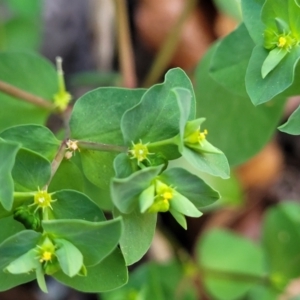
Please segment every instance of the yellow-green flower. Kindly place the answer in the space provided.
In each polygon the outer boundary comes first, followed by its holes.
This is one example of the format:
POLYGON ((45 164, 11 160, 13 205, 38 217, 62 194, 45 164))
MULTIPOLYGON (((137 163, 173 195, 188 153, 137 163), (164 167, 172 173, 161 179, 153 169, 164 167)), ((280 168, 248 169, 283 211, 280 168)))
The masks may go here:
POLYGON ((150 155, 153 153, 150 153, 147 146, 150 143, 145 144, 144 145, 140 139, 140 142, 136 144, 135 145, 132 141, 132 148, 128 151, 131 156, 132 159, 136 159, 138 162, 139 163, 145 160, 148 160, 149 162, 148 155, 150 155))
POLYGON ((35 250, 38 254, 37 259, 38 259, 40 263, 47 263, 50 261, 52 261, 55 256, 55 246, 52 242, 48 237, 46 237, 41 245, 37 245, 37 247, 35 250))
POLYGON ((50 193, 49 193, 45 190, 38 190, 34 196, 34 203, 28 206, 32 206, 36 205, 37 206, 35 210, 35 213, 40 207, 43 211, 48 208, 53 209, 51 205, 51 203, 56 201, 56 199, 53 200, 50 193))
POLYGON ((208 132, 205 128, 204 131, 200 131, 200 127, 197 129, 192 133, 188 136, 184 138, 184 141, 188 143, 194 144, 198 143, 201 144, 206 138, 206 134, 207 136, 208 132))
POLYGON ((147 211, 150 212, 166 212, 169 210, 170 206, 170 201, 172 200, 174 193, 174 189, 170 186, 169 186, 158 180, 156 180, 156 194, 154 202, 148 209, 147 211))
POLYGON ((62 63, 62 59, 61 57, 57 57, 56 60, 57 67, 58 85, 58 91, 53 97, 54 103, 58 110, 61 111, 65 111, 69 103, 72 99, 72 98, 71 94, 66 91, 64 78, 63 74, 62 63))

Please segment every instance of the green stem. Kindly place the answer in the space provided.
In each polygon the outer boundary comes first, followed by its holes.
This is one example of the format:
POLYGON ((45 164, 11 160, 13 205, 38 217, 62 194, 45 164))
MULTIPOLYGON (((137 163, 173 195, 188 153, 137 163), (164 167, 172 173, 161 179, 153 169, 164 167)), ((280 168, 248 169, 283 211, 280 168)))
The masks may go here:
POLYGON ((243 282, 253 282, 253 283, 257 282, 264 283, 269 283, 271 282, 270 278, 266 274, 264 275, 254 275, 241 273, 237 272, 231 273, 226 271, 211 269, 212 268, 199 267, 199 273, 201 274, 205 274, 205 276, 209 275, 210 276, 221 279, 230 279, 235 281, 236 282, 242 281, 243 282))
POLYGON ((72 113, 72 108, 73 107, 69 106, 62 112, 61 111, 61 116, 63 123, 64 132, 64 136, 66 140, 69 139, 70 133, 70 128, 69 123, 70 117, 72 113))
POLYGON ((101 151, 110 152, 127 152, 128 148, 129 147, 116 145, 99 143, 94 142, 82 141, 78 141, 78 145, 79 149, 97 150, 101 151))
POLYGON ((183 9, 182 13, 179 17, 176 23, 172 28, 169 35, 166 38, 164 43, 159 51, 151 68, 145 80, 142 85, 144 87, 148 87, 156 83, 161 76, 164 71, 168 66, 174 54, 177 49, 176 47, 179 41, 181 31, 186 20, 194 8, 197 2, 196 0, 184 0, 185 5, 183 9))
POLYGON ((13 97, 19 100, 22 100, 40 107, 50 111, 54 111, 56 108, 52 103, 43 98, 30 93, 18 88, 3 81, 0 81, 0 91, 13 97))
POLYGON ((164 140, 151 143, 150 142, 147 146, 149 150, 150 149, 153 147, 157 147, 173 144, 177 145, 177 136, 164 140))
POLYGON ((34 196, 36 192, 14 192, 13 195, 14 199, 22 200, 23 199, 28 199, 26 198, 30 197, 34 196))
POLYGON ((57 72, 58 78, 58 89, 60 94, 62 94, 66 92, 65 82, 64 79, 64 75, 62 67, 62 58, 60 57, 56 57, 57 72))
POLYGON ((50 178, 47 183, 43 188, 43 190, 47 190, 47 188, 50 184, 53 178, 61 163, 64 157, 66 149, 66 140, 63 140, 61 144, 55 157, 51 164, 51 174, 50 178))
POLYGON ((43 209, 43 220, 47 221, 48 220, 49 220, 48 212, 48 208, 47 207, 44 211, 43 209))

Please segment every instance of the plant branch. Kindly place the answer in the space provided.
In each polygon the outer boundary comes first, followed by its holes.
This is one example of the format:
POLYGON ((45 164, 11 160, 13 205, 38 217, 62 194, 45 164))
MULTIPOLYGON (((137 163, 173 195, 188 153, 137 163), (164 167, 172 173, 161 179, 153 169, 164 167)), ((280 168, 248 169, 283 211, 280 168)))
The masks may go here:
POLYGON ((28 199, 26 198, 31 197, 35 195, 35 192, 15 192, 14 190, 13 195, 14 198, 23 199, 28 199))
POLYGON ((63 140, 56 154, 56 155, 51 164, 51 174, 50 178, 47 183, 45 187, 43 187, 43 191, 45 188, 45 191, 50 184, 53 178, 61 163, 64 157, 66 148, 66 140, 63 140))
POLYGON ((70 134, 70 130, 69 121, 72 113, 73 107, 69 105, 66 108, 60 115, 62 119, 63 123, 63 127, 65 131, 64 136, 66 140, 69 139, 70 134))
POLYGON ((177 143, 177 137, 179 136, 176 136, 165 140, 157 141, 158 142, 148 143, 150 144, 146 146, 150 149, 153 147, 156 147, 168 145, 174 144, 175 146, 177 143))
POLYGON ((55 106, 50 102, 46 100, 41 97, 37 96, 18 88, 5 82, 1 81, 0 82, 0 91, 4 93, 14 97, 20 100, 22 100, 35 105, 51 111, 55 110, 55 106))
POLYGON ((124 146, 115 145, 109 144, 98 143, 94 142, 82 141, 78 141, 78 145, 79 149, 99 150, 101 151, 112 152, 127 152, 128 148, 124 146))
POLYGON ((176 50, 176 47, 179 41, 181 31, 186 20, 194 8, 197 2, 196 0, 184 0, 185 5, 182 12, 174 26, 172 28, 169 34, 166 38, 154 61, 148 74, 142 85, 144 87, 148 87, 156 83, 170 62, 176 50))
POLYGON ((202 267, 198 266, 199 270, 199 274, 203 274, 208 275, 208 274, 212 277, 218 278, 221 279, 230 279, 237 282, 251 282, 256 283, 254 282, 266 283, 270 283, 270 279, 269 274, 260 275, 248 274, 243 273, 238 271, 234 272, 227 271, 223 270, 218 270, 210 268, 202 267))
POLYGON ((126 0, 115 0, 116 11, 117 27, 118 42, 120 67, 123 79, 123 86, 129 88, 133 88, 137 85, 136 81, 135 67, 133 51, 131 42, 131 38, 128 18, 128 14, 126 6, 126 0))

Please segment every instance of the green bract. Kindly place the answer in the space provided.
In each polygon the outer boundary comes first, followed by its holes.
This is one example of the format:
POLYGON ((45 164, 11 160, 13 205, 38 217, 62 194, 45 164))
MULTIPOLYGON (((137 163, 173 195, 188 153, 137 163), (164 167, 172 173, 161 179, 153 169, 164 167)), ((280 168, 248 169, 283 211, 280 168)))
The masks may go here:
MULTIPOLYGON (((295 0, 281 1, 267 0, 264 4, 261 11, 261 21, 264 27, 263 35, 264 39, 262 44, 257 43, 250 59, 246 77, 246 81, 247 91, 252 101, 255 105, 263 103, 271 99, 288 88, 293 84, 295 69, 300 56, 300 28, 299 24, 300 12, 300 7, 296 4, 295 0), (258 68, 260 68, 261 76, 258 76, 258 68)), ((252 31, 249 26, 249 31, 252 31)))
POLYGON ((295 62, 296 65, 300 55, 299 45, 300 47, 300 27, 297 23, 299 18, 300 8, 296 5, 295 1, 288 1, 284 5, 278 1, 266 1, 262 11, 262 19, 266 27, 264 34, 264 47, 270 51, 262 66, 262 77, 265 78, 283 59, 287 55, 291 52, 296 52, 298 57, 295 62), (277 11, 275 15, 273 11, 277 11), (274 18, 272 23, 272 17, 274 18))
POLYGON ((117 178, 112 181, 112 198, 114 203, 120 212, 125 213, 132 213, 135 209, 139 208, 140 213, 147 213, 170 212, 178 222, 181 225, 186 229, 186 223, 184 215, 192 217, 198 217, 202 214, 196 209, 211 204, 219 198, 219 194, 209 187, 206 183, 196 176, 181 168, 172 168, 160 173, 162 167, 153 167, 138 171, 126 178, 118 179, 117 178))

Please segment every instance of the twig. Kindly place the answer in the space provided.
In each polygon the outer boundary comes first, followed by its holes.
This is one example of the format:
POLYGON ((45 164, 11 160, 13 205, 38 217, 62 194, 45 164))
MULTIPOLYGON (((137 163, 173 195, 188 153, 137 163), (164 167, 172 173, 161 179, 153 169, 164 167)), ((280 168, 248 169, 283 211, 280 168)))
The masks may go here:
POLYGON ((119 58, 121 71, 123 78, 123 86, 130 88, 133 88, 137 86, 136 79, 135 68, 133 51, 131 43, 131 39, 129 26, 128 15, 126 7, 126 0, 115 0, 116 9, 117 29, 118 38, 119 54, 119 58))
POLYGON ((70 128, 69 123, 70 119, 73 109, 73 108, 70 104, 60 115, 63 122, 63 127, 65 132, 64 133, 64 137, 66 140, 70 137, 71 133, 70 132, 70 128))
MULTIPOLYGON (((98 143, 85 141, 72 141, 77 144, 79 149, 85 149, 96 150, 112 152, 125 152, 128 150, 127 147, 123 146, 114 145, 98 143)), ((65 156, 66 151, 67 147, 67 141, 69 141, 69 139, 67 138, 61 142, 61 144, 56 154, 56 155, 51 164, 51 174, 50 178, 47 183, 43 188, 43 189, 47 189, 51 182, 61 163, 65 156)))
POLYGON ((50 178, 47 183, 45 187, 42 189, 47 189, 47 188, 50 184, 53 178, 61 163, 64 158, 66 147, 66 140, 63 140, 56 154, 56 155, 51 164, 51 174, 50 178))
POLYGON ((93 142, 83 141, 79 140, 81 141, 78 141, 78 145, 79 149, 82 149, 97 150, 111 152, 125 152, 129 149, 127 147, 123 146, 107 144, 93 142))
POLYGON ((176 50, 176 47, 179 41, 180 37, 181 30, 187 18, 190 14, 194 8, 197 2, 196 0, 184 0, 185 5, 183 10, 177 21, 166 38, 154 61, 148 74, 142 85, 144 87, 148 87, 152 85, 157 82, 157 81, 161 76, 163 72, 167 67, 171 60, 176 50))
POLYGON ((4 93, 14 97, 20 100, 22 100, 30 103, 48 110, 55 110, 55 106, 50 102, 49 102, 41 97, 32 94, 16 87, 5 82, 1 81, 0 82, 0 91, 4 93))

